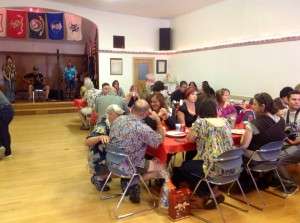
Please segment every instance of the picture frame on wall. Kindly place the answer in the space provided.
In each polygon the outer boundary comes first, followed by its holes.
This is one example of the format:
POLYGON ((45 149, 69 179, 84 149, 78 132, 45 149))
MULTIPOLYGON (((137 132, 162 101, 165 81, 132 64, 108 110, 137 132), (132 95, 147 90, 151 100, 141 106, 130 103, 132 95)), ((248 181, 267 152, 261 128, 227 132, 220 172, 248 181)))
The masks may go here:
POLYGON ((156 63, 156 73, 159 74, 165 74, 167 71, 167 60, 157 60, 156 63))
POLYGON ((123 66, 122 62, 122 58, 111 58, 110 61, 110 74, 113 75, 122 75, 123 66))

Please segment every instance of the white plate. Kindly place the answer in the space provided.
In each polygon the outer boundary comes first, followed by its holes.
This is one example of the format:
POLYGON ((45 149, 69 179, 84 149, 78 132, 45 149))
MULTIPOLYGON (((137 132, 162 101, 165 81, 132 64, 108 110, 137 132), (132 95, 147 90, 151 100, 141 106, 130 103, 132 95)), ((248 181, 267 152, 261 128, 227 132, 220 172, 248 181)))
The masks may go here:
POLYGON ((187 133, 186 132, 176 131, 170 131, 166 132, 166 134, 167 136, 176 138, 185 137, 187 133))
POLYGON ((234 134, 242 134, 240 135, 244 134, 244 131, 246 130, 242 129, 231 129, 231 133, 234 134))

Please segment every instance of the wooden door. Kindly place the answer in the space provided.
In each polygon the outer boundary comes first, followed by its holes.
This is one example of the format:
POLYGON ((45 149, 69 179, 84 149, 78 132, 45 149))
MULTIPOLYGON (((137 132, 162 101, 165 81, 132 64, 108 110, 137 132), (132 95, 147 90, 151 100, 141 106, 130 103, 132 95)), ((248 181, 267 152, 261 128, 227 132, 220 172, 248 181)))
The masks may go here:
POLYGON ((133 58, 133 64, 134 70, 133 68, 134 76, 134 84, 138 85, 140 89, 145 89, 146 87, 146 83, 147 79, 146 75, 149 74, 153 74, 154 76, 154 58, 133 58))

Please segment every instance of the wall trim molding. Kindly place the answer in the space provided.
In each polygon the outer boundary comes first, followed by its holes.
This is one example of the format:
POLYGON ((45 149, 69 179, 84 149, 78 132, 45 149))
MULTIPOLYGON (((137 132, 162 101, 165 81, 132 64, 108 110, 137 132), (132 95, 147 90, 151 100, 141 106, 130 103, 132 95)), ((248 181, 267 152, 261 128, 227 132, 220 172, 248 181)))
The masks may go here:
POLYGON ((195 48, 178 50, 162 51, 145 51, 131 50, 109 49, 99 49, 98 51, 99 53, 120 54, 137 54, 158 55, 171 55, 187 53, 191 53, 205 51, 215 50, 229 48, 240 47, 258 45, 269 44, 285 42, 298 41, 300 40, 300 35, 297 35, 293 36, 286 36, 261 39, 256 39, 237 42, 228 43, 212 45, 210 46, 206 46, 195 48))

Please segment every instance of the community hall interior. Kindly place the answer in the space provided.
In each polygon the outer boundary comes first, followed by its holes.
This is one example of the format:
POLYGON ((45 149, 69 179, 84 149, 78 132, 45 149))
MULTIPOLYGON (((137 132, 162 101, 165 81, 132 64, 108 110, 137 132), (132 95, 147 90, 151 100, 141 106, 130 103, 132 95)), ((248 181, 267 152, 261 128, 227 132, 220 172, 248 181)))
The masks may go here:
MULTIPOLYGON (((12 56, 17 67, 16 95, 17 100, 26 101, 27 86, 22 80, 22 76, 32 71, 32 67, 38 66, 39 72, 47 77, 47 83, 53 91, 58 90, 59 75, 70 60, 81 75, 81 80, 88 75, 82 68, 87 46, 92 43, 96 45, 95 82, 100 91, 103 83, 111 83, 117 79, 126 94, 131 87, 134 83, 145 87, 146 79, 139 83, 138 64, 145 60, 150 64, 146 73, 153 75, 155 80, 163 80, 168 73, 168 87, 178 85, 180 81, 193 81, 200 85, 203 81, 207 81, 215 89, 228 88, 234 101, 248 100, 258 93, 267 92, 274 98, 279 97, 279 91, 286 86, 294 87, 299 83, 300 63, 300 2, 296 0, 207 0, 189 1, 172 0, 132 1, 128 4, 123 1, 104 1, 48 0, 0 0, 0 8, 22 10, 41 9, 45 12, 60 12, 73 14, 82 17, 82 40, 78 41, 44 39, 38 40, 29 38, 19 39, 0 37, 0 66, 8 55, 12 56), (170 49, 160 49, 160 29, 170 29, 170 49), (124 43, 121 47, 114 47, 114 36, 122 36, 124 43), (121 69, 116 73, 112 73, 113 60, 121 61, 121 69), (163 62, 164 67, 163 72, 159 71, 159 62, 163 62)), ((89 183, 90 177, 86 167, 87 148, 84 144, 87 133, 78 129, 79 119, 75 109, 73 113, 16 115, 10 126, 13 154, 12 159, 0 161, 0 223, 39 222, 155 222, 173 222, 157 208, 147 212, 118 220, 113 217, 113 210, 117 204, 117 200, 100 201, 99 192, 89 183)), ((268 206, 262 211, 252 209, 247 213, 241 212, 224 207, 224 214, 228 222, 300 222, 299 207, 299 192, 295 195, 284 199, 263 194, 268 206)), ((221 222, 216 210, 199 213, 215 222, 221 222)), ((297 182, 300 183, 300 167, 296 165, 290 167, 290 171, 296 175, 297 182)), ((180 220, 184 223, 201 221, 192 217, 180 220)), ((150 188, 159 198, 159 188, 155 185, 150 188)), ((4 92, 3 75, 0 75, 0 89, 4 92)), ((257 194, 253 193, 249 195, 254 201, 257 194)))

